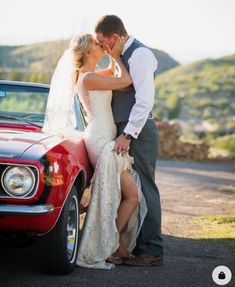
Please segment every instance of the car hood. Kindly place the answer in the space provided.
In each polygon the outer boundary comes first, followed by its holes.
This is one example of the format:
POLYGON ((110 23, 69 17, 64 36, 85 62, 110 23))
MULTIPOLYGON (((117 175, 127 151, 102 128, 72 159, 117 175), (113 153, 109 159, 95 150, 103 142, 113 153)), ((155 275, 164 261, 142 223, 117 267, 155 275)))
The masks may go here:
POLYGON ((35 149, 39 151, 38 157, 40 157, 40 154, 45 153, 51 146, 53 141, 53 145, 57 144, 62 140, 57 137, 47 135, 41 132, 29 131, 16 130, 0 129, 0 157, 7 158, 17 158, 22 157, 22 155, 32 147, 39 146, 35 149))

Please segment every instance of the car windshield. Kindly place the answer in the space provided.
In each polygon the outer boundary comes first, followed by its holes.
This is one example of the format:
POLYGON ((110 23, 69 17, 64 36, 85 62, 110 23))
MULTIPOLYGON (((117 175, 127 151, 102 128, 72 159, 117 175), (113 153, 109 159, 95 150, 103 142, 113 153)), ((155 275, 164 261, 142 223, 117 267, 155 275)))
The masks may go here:
MULTIPOLYGON (((0 85, 0 123, 3 122, 11 123, 13 124, 18 123, 37 126, 42 127, 44 122, 47 100, 49 92, 49 87, 16 85, 9 85, 0 85)), ((84 130, 84 121, 79 107, 79 103, 77 99, 75 101, 75 109, 77 121, 77 130, 84 130)))

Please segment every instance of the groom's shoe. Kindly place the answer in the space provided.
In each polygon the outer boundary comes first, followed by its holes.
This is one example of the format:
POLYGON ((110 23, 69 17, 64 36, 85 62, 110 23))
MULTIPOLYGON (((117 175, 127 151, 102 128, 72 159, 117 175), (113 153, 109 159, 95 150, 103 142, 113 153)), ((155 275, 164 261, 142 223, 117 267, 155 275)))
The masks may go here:
POLYGON ((154 266, 162 266, 163 264, 163 257, 161 256, 157 256, 157 257, 146 254, 141 253, 141 254, 123 260, 122 264, 132 266, 141 266, 145 267, 154 266))

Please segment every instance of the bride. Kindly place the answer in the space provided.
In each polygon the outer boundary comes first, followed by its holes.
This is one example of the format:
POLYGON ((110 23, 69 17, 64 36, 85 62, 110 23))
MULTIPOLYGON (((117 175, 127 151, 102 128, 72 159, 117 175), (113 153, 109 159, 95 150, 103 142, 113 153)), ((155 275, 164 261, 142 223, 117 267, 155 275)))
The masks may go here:
MULTIPOLYGON (((112 90, 125 88, 131 84, 132 80, 120 58, 124 43, 124 39, 120 38, 110 53, 110 68, 103 70, 96 70, 97 63, 104 55, 104 51, 96 40, 89 33, 81 36, 75 36, 71 41, 69 50, 65 53, 60 62, 67 62, 63 69, 64 74, 67 65, 69 71, 73 70, 72 76, 67 79, 67 88, 71 85, 70 96, 63 100, 63 104, 67 107, 67 117, 62 122, 60 117, 60 132, 72 130, 73 114, 72 110, 73 104, 73 96, 76 91, 88 117, 88 124, 84 134, 84 140, 90 161, 95 169, 91 184, 91 199, 86 217, 78 252, 77 265, 83 267, 109 269, 116 264, 120 264, 123 258, 127 258, 134 248, 139 229, 146 212, 144 199, 140 189, 140 182, 137 174, 132 168, 133 159, 128 155, 128 148, 119 152, 114 152, 117 129, 113 118, 111 106, 112 90), (121 72, 119 77, 114 77, 117 65, 121 72)), ((51 124, 49 119, 47 125, 51 124)))

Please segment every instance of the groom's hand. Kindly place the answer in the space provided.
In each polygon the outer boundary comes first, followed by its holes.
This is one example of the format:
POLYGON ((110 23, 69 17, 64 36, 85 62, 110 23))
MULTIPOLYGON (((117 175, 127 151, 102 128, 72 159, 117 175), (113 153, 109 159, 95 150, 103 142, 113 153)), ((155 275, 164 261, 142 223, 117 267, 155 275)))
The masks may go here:
POLYGON ((122 133, 120 136, 116 138, 115 143, 114 151, 118 154, 122 153, 121 154, 123 155, 129 151, 130 144, 131 140, 126 138, 122 133))
POLYGON ((125 42, 125 41, 124 37, 119 37, 121 38, 118 38, 111 51, 110 52, 111 57, 113 57, 115 59, 119 58, 122 53, 125 42))

